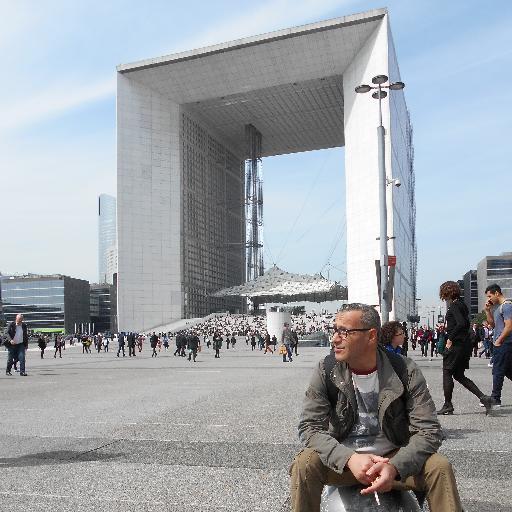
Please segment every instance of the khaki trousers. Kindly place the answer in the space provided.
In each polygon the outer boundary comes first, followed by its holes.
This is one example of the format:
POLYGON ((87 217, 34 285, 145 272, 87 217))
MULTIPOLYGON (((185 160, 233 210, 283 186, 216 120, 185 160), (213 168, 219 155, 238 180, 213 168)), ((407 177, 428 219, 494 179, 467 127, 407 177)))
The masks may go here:
MULTIPOLYGON (((314 450, 306 448, 296 456, 290 468, 292 512, 320 512, 321 495, 324 485, 346 486, 355 485, 359 483, 347 468, 342 475, 334 471, 324 465, 314 450)), ((442 455, 435 453, 428 458, 420 474, 408 477, 405 481, 396 481, 393 487, 399 490, 408 490, 426 492, 429 506, 431 512, 461 512, 462 508, 452 467, 449 461, 442 455)))

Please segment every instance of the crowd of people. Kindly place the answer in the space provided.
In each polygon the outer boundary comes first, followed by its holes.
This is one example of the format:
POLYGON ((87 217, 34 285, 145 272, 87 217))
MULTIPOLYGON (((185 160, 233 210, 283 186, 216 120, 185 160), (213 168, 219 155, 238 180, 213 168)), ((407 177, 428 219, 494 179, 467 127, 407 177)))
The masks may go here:
MULTIPOLYGON (((461 512, 462 508, 452 467, 444 455, 437 453, 443 438, 438 415, 454 414, 453 392, 456 381, 475 396, 488 415, 494 407, 501 407, 501 394, 505 377, 512 379, 512 301, 505 298, 497 283, 486 287, 485 320, 481 325, 470 324, 469 313, 457 282, 447 281, 441 285, 439 295, 447 305, 445 323, 432 328, 421 326, 409 331, 405 323, 390 321, 381 326, 379 315, 374 307, 362 304, 349 304, 335 315, 332 327, 332 349, 315 368, 304 398, 298 429, 304 448, 295 458, 290 471, 292 508, 295 512, 319 510, 321 494, 325 484, 340 485, 364 484, 360 494, 386 492, 400 485, 426 495, 431 510, 461 512), (425 379, 417 363, 408 356, 409 340, 413 351, 419 346, 422 357, 441 355, 444 403, 437 413, 425 379), (486 394, 465 374, 471 358, 484 355, 492 361, 492 393, 486 394)), ((108 352, 110 343, 117 343, 117 357, 126 357, 125 344, 131 358, 148 340, 154 358, 163 350, 168 350, 172 339, 176 347, 174 357, 186 357, 195 362, 202 346, 211 347, 219 359, 222 346, 233 350, 241 337, 251 349, 281 354, 285 363, 297 355, 298 335, 315 327, 330 328, 329 318, 294 319, 295 324, 284 323, 279 340, 266 331, 264 318, 239 315, 228 315, 214 318, 175 333, 120 333, 112 337, 100 335, 73 335, 70 344, 82 343, 84 353, 91 353, 92 344, 97 352, 108 352)), ((25 351, 28 345, 28 330, 20 313, 9 327, 7 375, 11 375, 12 365, 20 362, 20 375, 25 376, 25 351)), ((54 339, 54 357, 62 357, 66 339, 56 335, 54 339)), ((42 358, 49 341, 42 335, 39 341, 42 358)))

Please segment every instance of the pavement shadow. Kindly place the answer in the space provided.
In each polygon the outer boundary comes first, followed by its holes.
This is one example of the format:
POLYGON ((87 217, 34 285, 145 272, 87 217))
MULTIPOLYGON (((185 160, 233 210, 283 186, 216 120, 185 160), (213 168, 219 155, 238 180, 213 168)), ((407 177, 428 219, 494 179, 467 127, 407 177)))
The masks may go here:
POLYGON ((92 451, 86 452, 80 452, 68 450, 57 450, 38 453, 22 455, 23 456, 8 458, 0 458, 0 468, 19 467, 30 467, 46 465, 77 463, 95 461, 111 460, 124 457, 124 453, 108 453, 92 451))

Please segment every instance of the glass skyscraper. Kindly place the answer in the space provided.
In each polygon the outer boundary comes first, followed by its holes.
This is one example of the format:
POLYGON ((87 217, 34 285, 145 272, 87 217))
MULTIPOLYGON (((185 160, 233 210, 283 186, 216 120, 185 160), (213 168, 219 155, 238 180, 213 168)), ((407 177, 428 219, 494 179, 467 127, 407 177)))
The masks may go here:
POLYGON ((117 254, 117 233, 116 210, 116 198, 106 194, 100 194, 98 202, 98 267, 99 275, 98 282, 113 284, 113 274, 118 271, 112 264, 112 254, 117 254))

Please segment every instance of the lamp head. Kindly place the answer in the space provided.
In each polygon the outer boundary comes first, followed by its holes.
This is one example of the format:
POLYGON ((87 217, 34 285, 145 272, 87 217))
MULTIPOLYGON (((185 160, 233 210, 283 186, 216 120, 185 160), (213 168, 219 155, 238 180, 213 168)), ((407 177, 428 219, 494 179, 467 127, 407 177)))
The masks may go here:
POLYGON ((371 89, 371 87, 369 85, 363 84, 356 87, 355 90, 356 93, 366 93, 370 91, 371 89))
POLYGON ((389 89, 394 90, 400 90, 404 89, 405 85, 403 82, 397 81, 399 82, 395 82, 389 85, 389 89))
POLYGON ((373 98, 376 99, 382 99, 387 97, 387 92, 383 90, 379 90, 381 91, 375 91, 372 95, 373 98))
POLYGON ((378 75, 372 78, 372 82, 373 84, 380 85, 388 81, 388 77, 385 75, 378 75))

